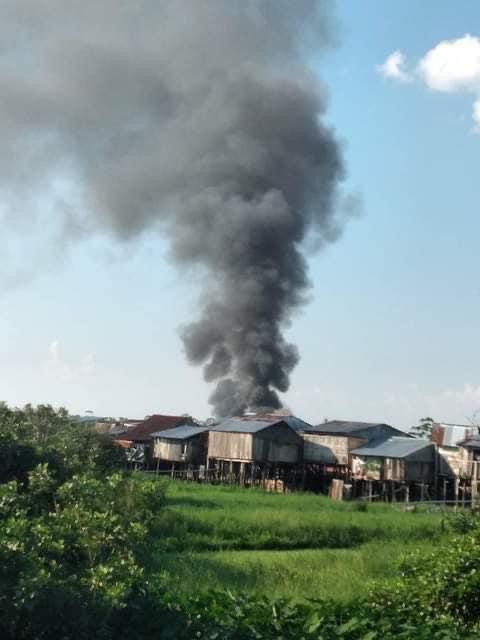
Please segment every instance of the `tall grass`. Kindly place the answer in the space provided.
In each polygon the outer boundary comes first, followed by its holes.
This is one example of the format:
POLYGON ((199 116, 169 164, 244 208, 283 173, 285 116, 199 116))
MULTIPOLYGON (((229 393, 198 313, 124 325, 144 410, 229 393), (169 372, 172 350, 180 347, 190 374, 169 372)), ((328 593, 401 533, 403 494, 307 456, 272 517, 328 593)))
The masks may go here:
POLYGON ((149 571, 169 587, 190 592, 212 589, 248 590, 255 593, 298 598, 333 598, 337 600, 349 600, 365 592, 366 585, 373 580, 387 580, 396 576, 401 558, 414 547, 427 547, 443 535, 441 514, 422 512, 401 512, 386 504, 345 503, 333 502, 326 497, 305 493, 281 495, 255 490, 224 486, 201 485, 167 481, 166 507, 160 512, 156 529, 151 541, 149 571))
POLYGON ((375 540, 380 541, 408 542, 434 539, 441 534, 441 519, 437 514, 399 512, 388 505, 348 503, 336 503, 322 496, 298 493, 285 495, 271 494, 260 491, 218 486, 201 485, 173 482, 168 484, 167 497, 167 507, 159 522, 157 541, 158 549, 164 551, 278 550, 337 548, 352 548, 375 540))
POLYGON ((338 601, 349 601, 364 594, 369 582, 393 579, 397 574, 400 563, 406 551, 412 549, 411 545, 392 543, 385 545, 370 543, 354 549, 332 549, 289 551, 239 551, 163 554, 156 559, 162 568, 160 574, 165 585, 172 588, 194 593, 211 589, 228 589, 232 591, 247 591, 257 594, 267 594, 273 597, 287 597, 295 599, 334 599, 338 601))

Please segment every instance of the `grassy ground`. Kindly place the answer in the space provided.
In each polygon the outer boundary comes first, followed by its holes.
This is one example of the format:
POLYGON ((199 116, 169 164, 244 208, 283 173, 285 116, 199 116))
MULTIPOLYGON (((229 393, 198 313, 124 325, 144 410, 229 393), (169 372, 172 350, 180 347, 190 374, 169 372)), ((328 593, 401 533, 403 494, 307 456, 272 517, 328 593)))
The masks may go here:
POLYGON ((441 519, 438 514, 421 512, 405 513, 383 504, 335 503, 322 496, 301 493, 285 495, 268 494, 263 491, 175 482, 169 482, 167 492, 167 506, 161 517, 159 527, 152 545, 152 572, 160 574, 169 585, 190 591, 212 588, 246 589, 263 593, 301 598, 332 597, 345 600, 360 592, 368 581, 391 578, 397 573, 400 560, 408 551, 421 546, 428 546, 442 535, 441 519))
POLYGON ((288 551, 236 551, 184 554, 162 554, 159 559, 163 568, 161 574, 166 584, 175 589, 191 591, 201 591, 212 589, 246 590, 263 594, 289 597, 294 599, 313 598, 332 598, 339 601, 347 601, 362 593, 369 582, 388 579, 395 576, 402 558, 407 550, 420 547, 393 543, 386 545, 371 542, 354 549, 332 549, 288 551))

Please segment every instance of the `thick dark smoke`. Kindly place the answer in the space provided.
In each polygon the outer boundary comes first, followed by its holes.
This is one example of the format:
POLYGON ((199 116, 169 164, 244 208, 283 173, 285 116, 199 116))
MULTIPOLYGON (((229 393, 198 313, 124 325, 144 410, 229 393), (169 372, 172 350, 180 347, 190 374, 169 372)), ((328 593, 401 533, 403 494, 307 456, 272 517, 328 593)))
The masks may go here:
POLYGON ((1 137, 0 186, 3 202, 10 204, 6 217, 27 215, 29 200, 59 184, 70 199, 67 229, 76 235, 98 227, 127 239, 156 224, 170 238, 172 254, 177 263, 202 269, 206 280, 198 320, 181 331, 188 359, 194 364, 203 365, 206 381, 219 381, 211 399, 218 415, 237 413, 248 406, 276 408, 280 403, 277 393, 288 390, 289 375, 299 359, 297 348, 286 342, 282 332, 301 303, 308 287, 307 268, 301 247, 308 236, 321 243, 337 237, 336 188, 343 174, 341 154, 333 132, 320 122, 326 106, 323 91, 304 63, 305 56, 329 43, 329 3, 306 0, 32 0, 3 0, 0 4, 0 133, 1 137))

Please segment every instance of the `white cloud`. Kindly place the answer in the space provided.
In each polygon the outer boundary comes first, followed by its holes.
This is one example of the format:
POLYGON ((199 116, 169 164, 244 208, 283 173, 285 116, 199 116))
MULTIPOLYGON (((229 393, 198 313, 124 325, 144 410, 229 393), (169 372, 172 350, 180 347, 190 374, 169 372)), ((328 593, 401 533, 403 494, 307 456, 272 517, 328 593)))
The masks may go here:
POLYGON ((480 38, 475 37, 467 34, 463 37, 455 40, 446 40, 441 42, 429 51, 420 61, 418 65, 418 73, 427 86, 433 90, 445 92, 454 92, 463 91, 480 93, 480 38))
POLYGON ((95 372, 96 365, 95 364, 95 359, 94 354, 90 353, 81 359, 80 371, 82 374, 89 375, 95 372))
POLYGON ((436 421, 466 424, 474 417, 476 422, 480 422, 480 384, 468 383, 450 388, 427 389, 415 384, 401 384, 398 389, 381 388, 375 385, 355 388, 344 388, 320 384, 298 388, 287 395, 287 403, 296 414, 313 423, 317 424, 325 418, 332 419, 345 419, 386 422, 396 427, 407 431, 424 416, 432 416, 436 421))
POLYGON ((55 339, 50 344, 48 350, 48 356, 45 367, 46 373, 62 382, 70 382, 78 378, 92 375, 95 371, 95 360, 94 355, 90 353, 81 358, 79 364, 75 365, 66 361, 63 355, 59 340, 55 339))
POLYGON ((420 61, 417 68, 418 77, 432 90, 442 92, 456 93, 461 92, 470 93, 476 96, 472 111, 474 125, 473 132, 480 133, 480 38, 475 37, 468 34, 461 38, 442 41, 429 51, 420 61))
POLYGON ((73 375, 72 369, 67 363, 63 361, 60 344, 58 340, 55 340, 50 343, 48 350, 48 358, 46 364, 46 373, 55 377, 63 381, 67 381, 72 379, 73 375))
POLYGON ((405 70, 406 61, 406 57, 399 49, 390 54, 383 64, 377 66, 377 71, 386 78, 392 78, 404 82, 410 82, 412 79, 411 75, 405 70))
POLYGON ((377 71, 387 78, 393 78, 405 82, 416 80, 421 82, 431 90, 440 92, 457 93, 461 92, 473 94, 476 98, 473 107, 472 115, 474 123, 473 132, 480 133, 480 38, 467 34, 460 38, 441 41, 431 49, 421 58, 416 66, 414 74, 407 73, 405 69, 406 57, 400 50, 394 52, 386 59, 385 63, 377 67, 377 71))
POLYGON ((443 396, 447 399, 454 400, 463 404, 464 403, 477 409, 480 405, 480 385, 465 384, 463 388, 459 390, 448 390, 444 392, 443 396))

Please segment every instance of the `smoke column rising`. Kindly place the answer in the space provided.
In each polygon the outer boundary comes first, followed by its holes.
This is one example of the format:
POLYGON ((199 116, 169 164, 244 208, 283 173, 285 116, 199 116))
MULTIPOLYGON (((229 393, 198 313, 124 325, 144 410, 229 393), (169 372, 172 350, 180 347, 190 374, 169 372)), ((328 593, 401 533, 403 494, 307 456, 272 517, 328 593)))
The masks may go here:
POLYGON ((136 0, 85 0, 67 3, 63 0, 3 0, 0 6, 0 84, 0 132, 3 147, 0 162, 0 191, 9 208, 6 220, 25 215, 27 201, 62 178, 70 184, 77 197, 70 203, 68 231, 106 230, 125 240, 155 226, 170 238, 172 258, 180 265, 201 269, 206 278, 197 321, 181 329, 188 361, 203 366, 205 380, 218 383, 211 399, 216 415, 237 414, 247 407, 280 407, 278 393, 288 390, 289 375, 299 359, 296 347, 286 342, 282 332, 304 300, 308 288, 307 265, 301 249, 309 236, 318 244, 334 240, 338 233, 337 186, 343 175, 341 152, 332 131, 320 122, 325 110, 324 92, 303 61, 308 42, 318 49, 329 44, 329 3, 310 0, 136 0))

